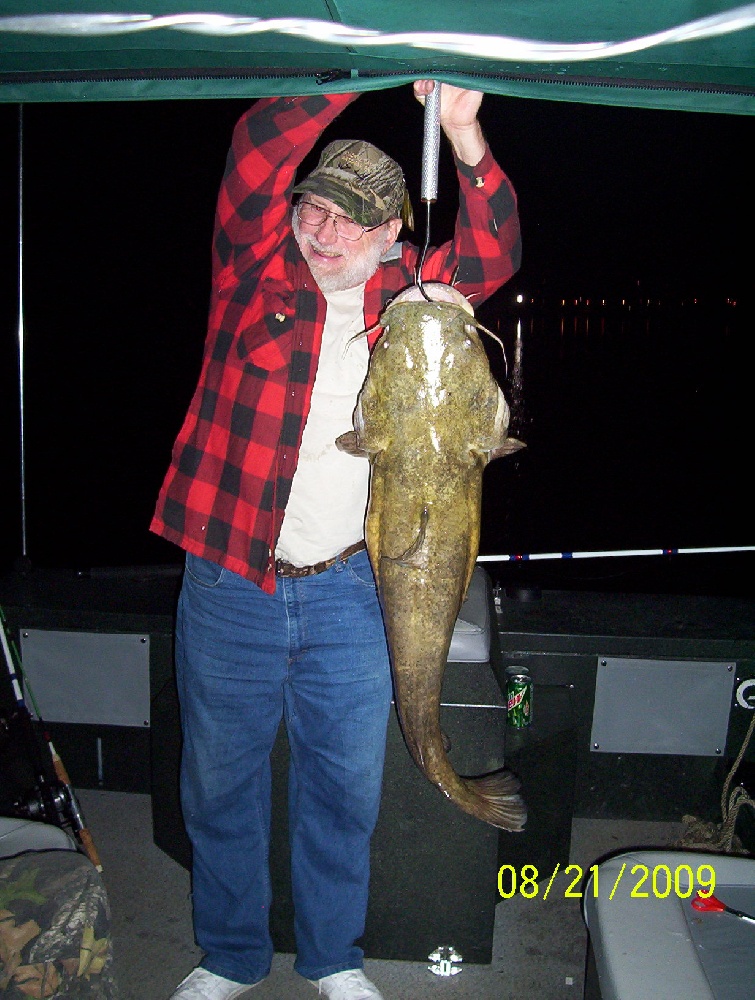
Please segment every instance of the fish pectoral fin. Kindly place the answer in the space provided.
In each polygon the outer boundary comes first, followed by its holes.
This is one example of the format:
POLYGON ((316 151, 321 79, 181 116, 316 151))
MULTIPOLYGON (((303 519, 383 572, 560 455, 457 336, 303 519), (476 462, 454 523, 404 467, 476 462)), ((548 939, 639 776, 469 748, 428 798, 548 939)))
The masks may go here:
POLYGON ((441 730, 441 738, 444 751, 448 753, 451 748, 451 741, 447 735, 441 730))
POLYGON ((404 553, 399 556, 395 557, 384 555, 383 558, 394 564, 415 568, 423 568, 424 564, 424 559, 420 558, 425 541, 426 530, 429 518, 429 507, 424 503, 420 519, 420 525, 416 539, 412 544, 404 553))
POLYGON ((368 457, 367 451, 362 448, 356 431, 352 430, 341 434, 336 440, 336 447, 340 450, 356 457, 368 457))
POLYGON ((488 461, 489 461, 512 454, 526 447, 525 443, 513 437, 507 437, 502 444, 488 452, 488 461))

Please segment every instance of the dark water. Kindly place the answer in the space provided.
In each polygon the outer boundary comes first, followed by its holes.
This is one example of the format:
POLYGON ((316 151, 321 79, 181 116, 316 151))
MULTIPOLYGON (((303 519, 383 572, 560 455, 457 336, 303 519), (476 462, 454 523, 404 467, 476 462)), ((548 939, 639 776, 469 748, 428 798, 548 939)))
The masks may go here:
MULTIPOLYGON (((502 321, 511 342, 521 321, 522 339, 521 396, 510 378, 514 433, 528 443, 526 451, 487 467, 483 506, 482 553, 520 554, 732 547, 754 544, 749 468, 751 415, 746 341, 750 321, 732 305, 688 304, 609 306, 532 310, 502 321)), ((534 580, 546 586, 552 581, 603 588, 752 592, 753 553, 733 556, 690 554, 676 556, 542 562, 497 567, 504 582, 534 580)))
MULTIPOLYGON (((512 432, 528 445, 522 453, 492 463, 485 471, 481 553, 501 555, 743 546, 753 544, 750 468, 750 393, 746 384, 745 331, 734 308, 701 306, 597 309, 518 308, 492 302, 479 318, 498 333, 507 350, 508 376, 498 346, 490 342, 491 364, 512 402, 512 432), (517 326, 521 328, 521 369, 513 372, 517 326)), ((64 358, 28 359, 32 389, 27 390, 27 553, 34 564, 77 568, 168 563, 180 559, 178 549, 148 534, 147 527, 173 439, 192 389, 199 359, 196 343, 183 366, 154 353, 148 365, 131 343, 98 345, 89 341, 72 370, 64 358)), ((678 556, 555 560, 488 566, 503 584, 536 582, 540 585, 749 593, 753 556, 687 555, 678 556)), ((3 557, 7 563, 20 551, 18 503, 12 502, 3 540, 3 557)))

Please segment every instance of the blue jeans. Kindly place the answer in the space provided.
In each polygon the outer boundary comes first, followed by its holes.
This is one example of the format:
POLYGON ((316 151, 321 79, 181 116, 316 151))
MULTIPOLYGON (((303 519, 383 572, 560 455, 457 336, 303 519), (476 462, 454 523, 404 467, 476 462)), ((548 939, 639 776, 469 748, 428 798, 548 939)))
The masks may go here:
POLYGON ((368 555, 363 551, 319 574, 302 578, 278 578, 276 593, 270 596, 246 579, 209 561, 188 554, 177 617, 176 658, 183 739, 181 798, 186 828, 193 847, 192 886, 195 936, 205 955, 201 966, 214 973, 242 983, 256 983, 268 974, 274 951, 269 931, 271 887, 268 865, 271 804, 270 753, 283 715, 291 751, 289 779, 289 824, 298 972, 311 980, 363 965, 363 952, 354 944, 364 931, 369 877, 369 843, 378 815, 391 689, 390 670, 384 629, 368 555))

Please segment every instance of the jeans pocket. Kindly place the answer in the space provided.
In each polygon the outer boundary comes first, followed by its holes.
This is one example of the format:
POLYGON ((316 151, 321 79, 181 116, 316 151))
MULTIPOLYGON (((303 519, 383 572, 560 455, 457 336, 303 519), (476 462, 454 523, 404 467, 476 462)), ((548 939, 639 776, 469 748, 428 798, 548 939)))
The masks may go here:
POLYGON ((187 552, 185 562, 185 570, 187 575, 196 583, 201 586, 211 588, 218 586, 222 579, 224 572, 224 568, 216 563, 197 556, 187 552))
POLYGON ((345 562, 345 567, 349 577, 357 583, 363 586, 375 590, 375 581, 369 557, 366 551, 362 551, 351 557, 345 562))

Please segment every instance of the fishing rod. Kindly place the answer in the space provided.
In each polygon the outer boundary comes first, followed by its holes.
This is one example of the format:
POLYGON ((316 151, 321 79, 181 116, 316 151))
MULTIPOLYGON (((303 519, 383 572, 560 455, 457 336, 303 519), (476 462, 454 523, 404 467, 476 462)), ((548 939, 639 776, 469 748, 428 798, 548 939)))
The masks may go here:
POLYGON ((437 199, 440 138, 441 83, 436 80, 433 84, 433 90, 425 97, 422 163, 421 199, 426 205, 425 241, 417 265, 415 275, 415 283, 426 300, 431 301, 424 289, 422 281, 422 271, 430 241, 430 228, 431 206, 437 199))
POLYGON ((32 792, 13 803, 17 816, 49 823, 63 828, 70 827, 84 852, 100 873, 102 868, 99 856, 83 817, 81 809, 66 769, 46 730, 28 682, 28 678, 24 678, 20 655, 13 640, 9 635, 5 615, 0 606, 0 639, 7 671, 16 704, 12 721, 18 725, 33 766, 35 786, 32 792), (46 760, 41 748, 36 727, 26 704, 22 688, 22 679, 29 692, 50 758, 46 760))
POLYGON ((499 562, 508 561, 517 562, 543 560, 562 560, 593 558, 634 557, 643 556, 665 556, 687 554, 707 554, 755 551, 755 546, 747 545, 743 546, 729 546, 686 548, 640 549, 626 550, 614 550, 596 551, 506 554, 496 555, 477 555, 477 562, 499 562))

